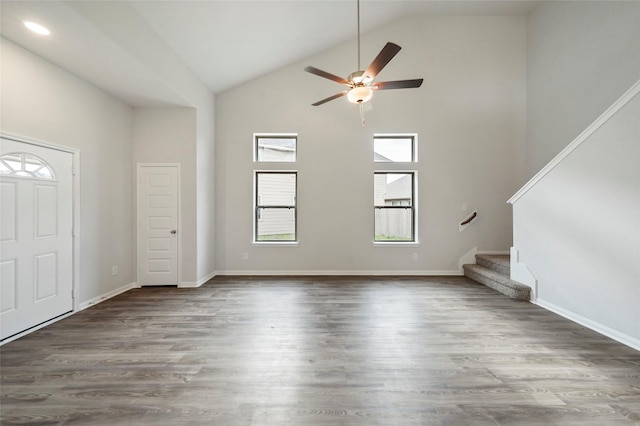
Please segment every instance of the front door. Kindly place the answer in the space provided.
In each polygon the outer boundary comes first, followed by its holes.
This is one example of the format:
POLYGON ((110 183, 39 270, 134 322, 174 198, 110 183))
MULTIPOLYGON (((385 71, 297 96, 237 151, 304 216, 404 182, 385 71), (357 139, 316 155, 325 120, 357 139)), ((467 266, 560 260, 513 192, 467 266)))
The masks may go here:
POLYGON ((179 169, 178 165, 166 165, 138 164, 137 207, 138 213, 137 217, 138 229, 137 235, 138 243, 138 284, 142 286, 163 285, 178 285, 178 211, 179 169))
POLYGON ((2 340, 73 310, 73 245, 72 226, 73 220, 72 153, 0 137, 0 326, 2 340))

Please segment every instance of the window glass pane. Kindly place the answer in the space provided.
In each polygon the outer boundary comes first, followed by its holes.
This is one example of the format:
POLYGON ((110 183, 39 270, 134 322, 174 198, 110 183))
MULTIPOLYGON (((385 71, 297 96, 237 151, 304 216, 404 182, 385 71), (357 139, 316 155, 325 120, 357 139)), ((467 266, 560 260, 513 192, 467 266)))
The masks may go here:
POLYGON ((256 177, 256 241, 296 241, 296 173, 264 172, 257 172, 256 177))
POLYGON ((374 206, 390 206, 395 205, 408 206, 412 206, 413 182, 413 175, 410 173, 375 173, 374 178, 374 206))
POLYGON ((399 137, 395 138, 387 137, 374 137, 374 162, 410 162, 414 161, 413 150, 414 138, 409 136, 407 137, 399 137))
POLYGON ((374 241, 415 241, 414 228, 414 207, 413 197, 414 173, 389 172, 375 172, 374 177, 374 241))
POLYGON ((54 178, 53 172, 49 166, 42 159, 26 153, 11 153, 0 156, 0 174, 4 174, 19 177, 36 178, 40 179, 53 180, 54 178))
POLYGON ((260 219, 257 223, 257 241, 296 241, 295 228, 295 208, 258 208, 260 219))
POLYGON ((413 231, 412 208, 395 208, 391 209, 379 208, 375 210, 375 241, 413 241, 413 231))
POLYGON ((296 151, 297 139, 295 136, 289 137, 272 137, 256 136, 256 159, 260 162, 296 162, 296 151))

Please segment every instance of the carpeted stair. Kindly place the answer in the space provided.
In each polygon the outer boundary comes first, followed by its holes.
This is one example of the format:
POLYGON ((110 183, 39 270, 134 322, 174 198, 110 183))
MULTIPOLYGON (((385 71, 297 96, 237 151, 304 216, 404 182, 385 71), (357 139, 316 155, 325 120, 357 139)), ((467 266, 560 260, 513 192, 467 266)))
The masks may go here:
POLYGON ((467 264, 463 265, 464 275, 469 278, 493 289, 511 298, 523 300, 530 300, 530 288, 524 285, 510 279, 510 255, 485 255, 479 254, 475 256, 477 264, 467 264))

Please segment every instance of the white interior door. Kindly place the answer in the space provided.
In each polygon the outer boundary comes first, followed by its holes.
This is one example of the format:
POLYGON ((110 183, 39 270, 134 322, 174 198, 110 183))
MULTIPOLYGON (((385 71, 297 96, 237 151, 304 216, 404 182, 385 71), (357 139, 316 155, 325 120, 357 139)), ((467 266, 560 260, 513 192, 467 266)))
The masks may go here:
POLYGON ((138 212, 138 230, 137 234, 138 248, 138 284, 142 286, 153 285, 178 285, 178 231, 179 167, 175 165, 156 165, 138 164, 137 208, 138 212))
POLYGON ((73 310, 73 248, 72 225, 73 220, 72 153, 2 138, 0 138, 0 324, 2 340, 73 310))

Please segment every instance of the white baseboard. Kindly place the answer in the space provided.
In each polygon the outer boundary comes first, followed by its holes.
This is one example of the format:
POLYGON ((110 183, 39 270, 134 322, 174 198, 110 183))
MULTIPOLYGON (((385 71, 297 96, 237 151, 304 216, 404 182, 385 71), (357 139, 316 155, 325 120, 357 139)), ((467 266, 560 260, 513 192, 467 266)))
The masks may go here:
POLYGON ((211 279, 216 276, 216 272, 212 272, 204 277, 195 282, 182 282, 177 286, 180 288, 197 288, 201 286, 207 282, 211 279))
POLYGON ((635 338, 584 317, 571 311, 569 311, 552 303, 542 300, 538 298, 534 303, 543 308, 553 312, 570 320, 608 337, 632 348, 640 351, 640 339, 635 338))
POLYGON ((136 282, 132 282, 99 296, 93 298, 87 301, 81 302, 75 312, 79 312, 87 308, 104 301, 116 296, 129 290, 135 288, 139 288, 136 282))
POLYGON ((255 270, 226 270, 224 271, 216 271, 214 275, 229 276, 461 276, 460 272, 456 270, 434 270, 394 271, 379 271, 329 270, 298 270, 294 271, 288 270, 269 270, 265 271, 255 270))

